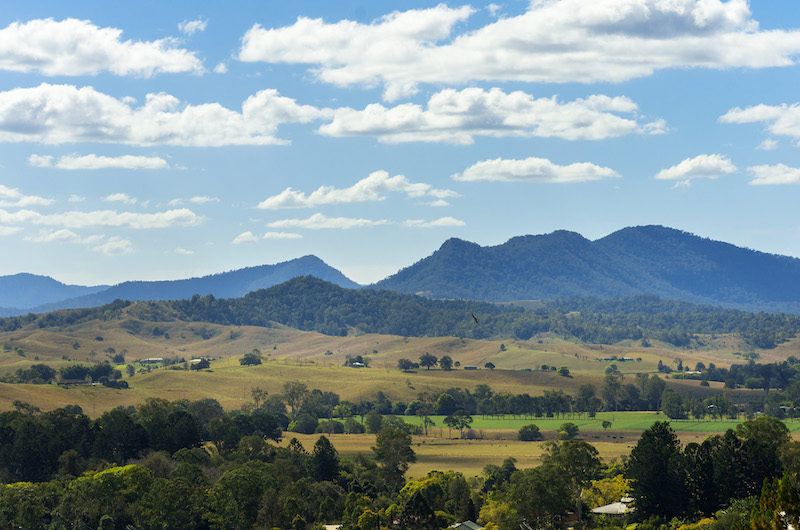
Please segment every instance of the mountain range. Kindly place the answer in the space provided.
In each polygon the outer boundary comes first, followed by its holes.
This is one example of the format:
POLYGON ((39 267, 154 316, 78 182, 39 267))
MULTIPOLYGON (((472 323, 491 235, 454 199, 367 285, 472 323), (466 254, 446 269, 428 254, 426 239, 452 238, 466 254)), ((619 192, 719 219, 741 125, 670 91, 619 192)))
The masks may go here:
MULTIPOLYGON (((445 241, 439 249, 426 258, 366 288, 383 289, 444 299, 469 299, 493 302, 563 298, 573 296, 610 298, 649 293, 664 298, 757 311, 800 313, 800 259, 755 251, 661 226, 628 227, 594 241, 569 231, 515 237, 500 245, 486 247, 456 238, 445 241)), ((361 287, 315 256, 305 256, 291 261, 242 269, 198 278, 170 281, 131 281, 112 286, 86 287, 62 284, 51 278, 26 274, 0 277, 0 317, 78 307, 95 307, 117 299, 138 300, 173 300, 211 294, 219 298, 239 297, 251 291, 276 285, 298 276, 310 275, 346 288, 361 287)))
POLYGON ((230 298, 243 296, 249 292, 279 284, 298 276, 310 275, 347 288, 360 287, 335 268, 331 267, 315 256, 309 255, 282 263, 252 267, 202 277, 169 281, 130 281, 111 286, 84 287, 64 284, 47 277, 22 274, 0 277, 0 316, 14 316, 29 312, 40 313, 63 309, 101 306, 117 299, 130 300, 173 300, 189 298, 195 294, 206 295, 210 294, 220 298, 230 298))

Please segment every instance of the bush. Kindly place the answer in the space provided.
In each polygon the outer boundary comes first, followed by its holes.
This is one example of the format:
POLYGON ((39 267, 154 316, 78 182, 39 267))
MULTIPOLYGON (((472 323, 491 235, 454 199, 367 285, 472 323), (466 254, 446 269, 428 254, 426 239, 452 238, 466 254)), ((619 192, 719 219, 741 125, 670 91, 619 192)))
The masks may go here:
POLYGON ((518 439, 521 441, 534 441, 542 439, 542 435, 540 431, 539 427, 534 424, 532 424, 521 427, 518 434, 518 439))
POLYGON ((314 434, 319 424, 318 420, 309 414, 305 413, 301 413, 294 421, 290 423, 288 430, 291 432, 295 432, 305 434, 314 434))

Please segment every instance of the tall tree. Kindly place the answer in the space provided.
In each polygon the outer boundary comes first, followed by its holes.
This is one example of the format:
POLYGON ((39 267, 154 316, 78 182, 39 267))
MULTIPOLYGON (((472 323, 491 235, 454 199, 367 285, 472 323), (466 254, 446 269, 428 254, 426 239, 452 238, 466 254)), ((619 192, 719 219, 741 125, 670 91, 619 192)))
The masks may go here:
POLYGON ((391 427, 385 427, 376 437, 376 444, 372 449, 381 465, 388 484, 395 489, 403 483, 403 478, 410 464, 416 461, 416 456, 411 447, 411 435, 399 429, 391 427))
POLYGON ((655 515, 668 519, 682 514, 687 504, 685 489, 685 469, 683 457, 678 439, 668 422, 657 422, 643 433, 638 443, 632 450, 629 458, 625 475, 633 482, 632 495, 635 499, 637 509, 636 516, 643 519, 655 515))

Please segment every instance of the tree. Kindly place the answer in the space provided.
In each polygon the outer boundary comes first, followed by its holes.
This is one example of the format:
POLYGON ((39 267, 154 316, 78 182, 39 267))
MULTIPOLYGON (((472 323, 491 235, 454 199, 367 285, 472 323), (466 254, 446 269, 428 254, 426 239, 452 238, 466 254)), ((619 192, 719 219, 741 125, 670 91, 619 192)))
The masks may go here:
POLYGON ((493 370, 495 369, 495 365, 491 362, 487 362, 484 366, 486 369, 493 370))
POLYGON ((670 389, 666 389, 662 395, 661 402, 662 410, 667 417, 671 419, 685 419, 687 416, 683 401, 680 395, 670 389))
POLYGON ((437 357, 427 352, 426 352, 420 356, 420 363, 419 361, 420 366, 424 366, 428 371, 431 366, 435 366, 438 362, 437 357))
POLYGON ((612 410, 617 411, 619 408, 619 397, 622 387, 620 380, 621 376, 614 373, 610 373, 605 376, 604 385, 602 390, 602 394, 606 404, 606 410, 612 410))
POLYGON ((681 514, 686 506, 684 460, 677 437, 667 422, 656 422, 644 432, 636 446, 632 449, 625 474, 627 478, 632 480, 632 495, 635 499, 637 509, 636 516, 642 519, 655 515, 668 520, 681 514))
POLYGON ((612 422, 607 420, 603 420, 602 423, 602 427, 605 431, 606 430, 611 427, 612 423, 612 422))
POLYGON ((442 369, 446 371, 448 371, 452 369, 453 365, 453 359, 449 356, 445 355, 439 360, 439 364, 442 369))
POLYGON ((411 447, 411 435, 401 430, 393 427, 385 427, 376 437, 376 444, 372 449, 381 465, 388 484, 395 488, 402 484, 404 475, 410 464, 416 461, 416 456, 411 447))
POLYGON ((240 365, 245 366, 259 365, 262 364, 262 360, 261 355, 252 352, 244 355, 240 360, 240 365))
POLYGON ((319 481, 332 481, 339 475, 339 466, 338 453, 326 436, 320 436, 314 446, 310 460, 310 465, 314 478, 319 481))
POLYGON ((402 358, 398 360, 398 367, 401 371, 406 372, 407 372, 413 369, 414 365, 414 363, 408 359, 402 358))
POLYGON ((546 447, 547 454, 544 458, 544 465, 553 466, 562 474, 569 478, 571 486, 573 499, 575 503, 578 520, 581 521, 581 510, 582 506, 581 495, 583 490, 599 473, 601 466, 597 449, 587 442, 575 440, 568 440, 562 443, 556 442, 547 442, 546 447))
POLYGON ((291 410, 291 418, 295 419, 299 410, 302 406, 303 402, 310 393, 306 384, 296 381, 286 381, 283 386, 283 395, 284 399, 291 410))
POLYGON ((469 428, 473 420, 471 416, 465 410, 458 410, 446 417, 443 421, 448 428, 459 429, 461 438, 463 438, 463 433, 464 429, 469 428))
POLYGON ((566 366, 561 366, 560 368, 559 366, 557 373, 562 376, 565 377, 569 377, 570 375, 570 371, 568 367, 566 366))
POLYGON ((534 424, 531 424, 521 427, 518 434, 518 439, 521 441, 533 441, 542 439, 542 435, 540 431, 539 427, 534 424))
POLYGON ((198 361, 199 362, 193 363, 191 365, 191 369, 197 371, 210 368, 210 362, 207 358, 203 358, 198 361))
POLYGON ((579 434, 579 427, 575 424, 571 422, 564 422, 558 429, 558 435, 559 439, 564 440, 570 440, 579 434))

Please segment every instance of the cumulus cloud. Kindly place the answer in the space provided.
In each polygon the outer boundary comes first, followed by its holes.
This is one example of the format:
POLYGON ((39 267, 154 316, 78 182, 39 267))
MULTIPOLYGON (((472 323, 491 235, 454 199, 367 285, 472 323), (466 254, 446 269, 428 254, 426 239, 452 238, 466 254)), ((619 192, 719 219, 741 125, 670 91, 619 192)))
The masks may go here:
POLYGON ((49 18, 12 23, 0 31, 0 70, 28 73, 35 72, 50 76, 68 76, 95 75, 105 71, 122 76, 150 77, 163 73, 203 72, 203 65, 195 53, 179 47, 178 40, 169 38, 152 41, 122 40, 122 30, 115 28, 100 28, 89 21, 70 18, 59 21, 49 18))
POLYGON ((134 252, 134 246, 132 242, 123 238, 116 236, 107 237, 104 235, 91 235, 83 237, 72 231, 67 229, 59 229, 53 231, 43 230, 39 234, 25 237, 25 240, 37 243, 64 243, 85 245, 90 247, 94 251, 102 253, 106 255, 113 256, 128 254, 134 252))
POLYGON ((258 204, 258 208, 263 209, 309 208, 323 205, 383 201, 389 193, 397 192, 404 193, 413 198, 422 197, 433 197, 440 199, 457 196, 456 191, 436 189, 425 183, 412 183, 404 175, 389 176, 388 172, 380 170, 372 173, 352 186, 344 189, 338 189, 332 186, 322 186, 313 192, 307 195, 303 192, 294 190, 290 187, 279 194, 268 198, 258 204))
POLYGON ((248 231, 240 234, 232 241, 233 244, 252 243, 262 240, 278 240, 301 239, 303 236, 299 234, 287 232, 267 232, 260 237, 255 235, 252 232, 248 231))
POLYGON ((795 168, 787 166, 783 164, 778 164, 774 165, 763 165, 748 167, 747 170, 754 178, 748 184, 755 185, 773 185, 796 184, 800 183, 800 168, 795 168))
POLYGON ((530 2, 525 14, 499 18, 473 30, 462 24, 476 11, 470 7, 450 8, 443 4, 434 8, 395 12, 367 24, 346 20, 331 22, 301 17, 292 25, 268 29, 256 24, 244 34, 238 57, 241 61, 311 65, 310 73, 321 81, 339 86, 383 86, 386 101, 416 93, 419 84, 465 84, 477 81, 551 83, 574 82, 619 82, 652 75, 655 71, 672 68, 757 68, 793 65, 800 50, 800 32, 779 30, 761 31, 751 15, 747 0, 594 0, 543 0, 530 2))
POLYGON ((167 161, 161 157, 125 155, 116 157, 99 156, 94 154, 80 156, 76 155, 64 155, 54 162, 54 157, 34 154, 29 156, 28 161, 31 166, 46 168, 52 168, 68 170, 126 169, 161 169, 170 167, 167 161))
POLYGON ((121 202, 125 204, 135 204, 137 201, 137 199, 132 197, 125 193, 114 193, 109 195, 102 198, 103 201, 108 202, 121 202))
POLYGON ((220 74, 224 74, 228 72, 228 67, 226 63, 224 62, 220 62, 213 69, 214 73, 220 74))
POLYGON ((118 212, 111 210, 104 210, 84 212, 80 211, 72 211, 54 214, 42 214, 32 210, 24 209, 12 212, 0 208, 0 225, 13 225, 28 224, 52 226, 58 226, 75 229, 97 227, 118 227, 136 229, 143 229, 166 228, 176 226, 194 226, 199 224, 203 219, 187 209, 177 209, 153 213, 118 212))
POLYGON ((773 150, 777 149, 778 145, 778 141, 774 139, 769 138, 762 141, 756 148, 760 150, 773 150))
MULTIPOLYGON (((245 100, 240 111, 230 110, 217 103, 195 105, 183 104, 175 97, 165 93, 148 94, 143 105, 136 106, 132 98, 118 99, 88 87, 43 84, 32 88, 18 88, 0 93, 0 142, 39 142, 49 144, 93 142, 139 145, 171 145, 209 147, 235 145, 286 145, 287 141, 276 137, 278 126, 287 123, 307 123, 331 114, 329 110, 298 104, 293 99, 281 96, 273 89, 263 90, 245 100)), ((41 159, 34 159, 39 163, 47 163, 41 159)))
POLYGON ((192 21, 187 21, 185 20, 178 25, 179 31, 189 36, 193 35, 194 33, 199 32, 205 31, 208 22, 201 19, 197 19, 192 21))
POLYGON ((575 163, 563 166, 555 164, 547 159, 531 157, 524 159, 497 159, 481 161, 471 166, 461 173, 453 175, 453 179, 461 181, 486 181, 552 183, 569 183, 593 181, 608 178, 619 178, 620 174, 609 168, 600 166, 590 163, 575 163))
POLYGON ((465 222, 449 216, 448 217, 444 217, 434 220, 429 221, 423 220, 407 220, 403 222, 404 226, 416 228, 454 227, 465 226, 465 222))
POLYGON ((72 193, 68 199, 68 202, 72 203, 76 203, 85 202, 86 198, 72 193))
MULTIPOLYGON (((718 119, 721 123, 741 124, 762 122, 766 124, 767 130, 772 134, 780 136, 787 136, 800 141, 800 103, 795 103, 791 105, 784 104, 780 105, 768 105, 760 104, 742 109, 738 107, 730 110, 718 119)), ((765 145, 769 145, 765 139, 765 145)))
POLYGON ((474 87, 461 90, 445 89, 431 96, 426 106, 408 103, 389 108, 379 104, 371 104, 360 110, 345 107, 333 110, 333 120, 319 127, 318 132, 324 135, 337 137, 358 136, 375 136, 382 143, 427 142, 442 142, 465 145, 472 144, 475 136, 510 137, 552 137, 570 140, 597 140, 634 133, 653 134, 664 132, 665 128, 663 121, 641 124, 637 117, 637 105, 628 98, 595 95, 569 102, 561 102, 556 98, 536 98, 522 91, 507 93, 498 88, 487 90, 474 87))
POLYGON ((716 179, 720 176, 736 172, 737 169, 728 157, 718 154, 708 155, 704 154, 693 158, 688 158, 676 165, 666 169, 661 170, 654 178, 661 180, 672 180, 681 181, 682 185, 687 186, 695 179, 700 178, 716 179))
POLYGON ((248 231, 240 234, 233 239, 232 244, 239 244, 258 241, 258 239, 252 232, 248 231))
POLYGON ((320 213, 316 213, 305 219, 285 219, 267 223, 270 228, 293 228, 316 229, 347 229, 377 226, 388 224, 388 220, 372 220, 360 218, 333 217, 329 218, 320 213))
POLYGON ((193 255, 195 251, 185 249, 182 247, 177 247, 175 250, 176 253, 184 255, 193 255))
POLYGON ((0 184, 0 207, 17 207, 21 208, 33 206, 47 206, 53 204, 55 200, 33 195, 25 195, 17 188, 10 188, 4 185, 0 184))

